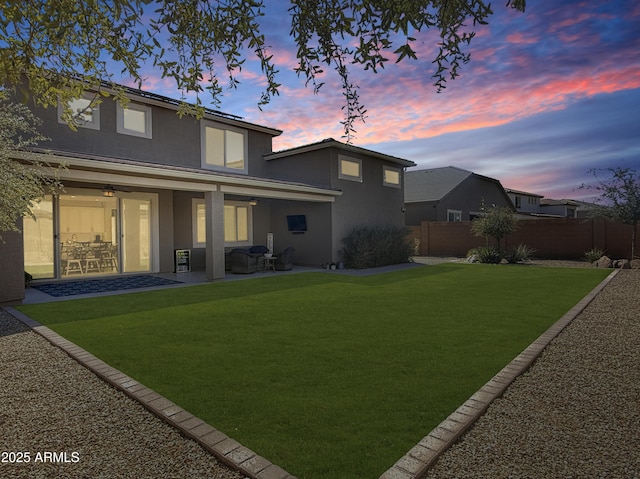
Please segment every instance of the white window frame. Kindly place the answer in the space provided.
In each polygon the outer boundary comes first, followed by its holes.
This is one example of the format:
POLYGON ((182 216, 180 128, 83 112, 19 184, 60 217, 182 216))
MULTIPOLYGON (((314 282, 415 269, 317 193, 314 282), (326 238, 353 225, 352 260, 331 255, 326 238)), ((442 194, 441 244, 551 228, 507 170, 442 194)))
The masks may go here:
POLYGON ((242 246, 251 246, 253 243, 253 234, 252 207, 249 202, 235 201, 225 201, 224 204, 225 207, 234 207, 234 211, 236 212, 236 219, 237 217, 237 208, 242 207, 247 209, 247 240, 243 241, 227 241, 225 237, 225 246, 233 247, 242 246))
POLYGON ((193 248, 206 248, 206 209, 204 199, 192 198, 192 244, 193 248), (200 231, 199 230, 198 213, 200 212, 197 210, 205 208, 205 222, 204 229, 205 242, 199 242, 198 239, 200 231))
POLYGON ((392 167, 383 165, 383 186, 398 188, 402 187, 401 186, 401 169, 392 167), (397 182, 390 182, 387 177, 387 172, 397 174, 397 182))
POLYGON ((150 106, 129 102, 125 108, 120 102, 118 102, 116 112, 116 129, 117 133, 140 137, 150 139, 152 139, 152 109, 150 106), (127 109, 144 113, 145 131, 141 132, 136 130, 132 130, 125 127, 124 120, 125 109, 127 109))
POLYGON ((201 165, 203 169, 209 169, 213 170, 248 174, 248 134, 246 130, 203 119, 201 122, 201 165), (224 156, 224 165, 216 165, 207 162, 206 133, 208 128, 212 128, 223 131, 225 135, 224 156), (232 132, 243 135, 243 168, 227 167, 226 138, 226 132, 232 132))
MULTIPOLYGON (((98 104, 90 108, 91 112, 91 121, 87 121, 83 119, 77 118, 74 119, 74 123, 76 127, 96 130, 100 130, 100 105, 98 104)), ((62 124, 68 124, 63 119, 64 106, 62 102, 58 101, 58 122, 62 124)), ((74 99, 77 101, 88 101, 90 103, 95 99, 95 95, 87 93, 81 98, 74 99)))
MULTIPOLYGON (((248 201, 225 201, 223 206, 246 207, 247 209, 247 233, 248 239, 245 241, 237 241, 231 242, 225 240, 225 246, 228 247, 249 246, 253 244, 253 227, 252 212, 253 208, 248 201)), ((198 209, 204 207, 205 204, 204 199, 198 198, 192 198, 192 240, 193 248, 202 248, 206 247, 206 242, 198 242, 198 209)), ((206 221, 207 219, 205 215, 205 230, 206 228, 206 221)))
POLYGON ((362 164, 362 160, 360 159, 339 155, 338 158, 338 178, 341 179, 358 182, 363 182, 362 164), (359 175, 353 175, 343 172, 343 166, 344 162, 349 163, 357 164, 358 166, 359 175))
POLYGON ((462 220, 462 211, 460 210, 456 210, 448 209, 447 212, 447 222, 461 222, 462 220), (460 219, 456 220, 457 219, 451 220, 450 218, 452 214, 457 216, 460 219))

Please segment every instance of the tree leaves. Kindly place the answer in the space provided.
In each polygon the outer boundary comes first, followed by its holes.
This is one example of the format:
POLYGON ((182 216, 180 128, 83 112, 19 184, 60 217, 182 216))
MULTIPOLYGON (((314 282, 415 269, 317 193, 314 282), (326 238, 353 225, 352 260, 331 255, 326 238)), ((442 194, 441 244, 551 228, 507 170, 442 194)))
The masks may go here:
MULTIPOLYGON (((203 93, 216 106, 225 87, 236 89, 244 63, 251 55, 258 60, 265 82, 258 106, 262 107, 279 93, 277 59, 271 54, 259 21, 266 8, 263 0, 113 0, 106 2, 95 0, 58 0, 19 2, 0 0, 0 70, 4 85, 19 88, 26 79, 26 92, 40 105, 55 105, 59 98, 65 104, 86 90, 113 90, 117 99, 125 100, 124 92, 115 82, 114 64, 140 88, 143 82, 144 67, 151 65, 159 70, 161 77, 173 80, 183 100, 192 95, 196 96, 195 112, 202 112, 203 93)), ((351 81, 350 68, 355 67, 376 73, 394 56, 396 62, 419 59, 415 47, 416 33, 432 29, 439 33, 433 78, 437 91, 444 89, 446 82, 459 76, 462 66, 471 59, 465 50, 476 33, 466 25, 470 22, 474 26, 486 24, 492 12, 489 4, 479 0, 291 0, 289 11, 291 22, 290 35, 295 43, 298 63, 294 70, 317 94, 324 83, 320 80, 327 66, 338 74, 345 99, 345 136, 351 139, 356 121, 364 121, 366 110, 360 103, 359 87, 351 81)), ((526 0, 508 0, 507 7, 524 10, 526 0)), ((65 110, 64 118, 72 123, 72 112, 65 110)))
MULTIPOLYGON (((0 90, 0 231, 19 231, 17 222, 22 216, 30 214, 32 204, 43 196, 45 187, 54 191, 61 186, 57 178, 57 171, 44 161, 27 160, 20 154, 26 149, 34 147, 47 139, 38 133, 37 128, 39 121, 26 106, 12 103, 6 100, 6 92, 0 90), (24 161, 17 161, 21 156, 24 161)), ((0 242, 2 237, 0 233, 0 242)))

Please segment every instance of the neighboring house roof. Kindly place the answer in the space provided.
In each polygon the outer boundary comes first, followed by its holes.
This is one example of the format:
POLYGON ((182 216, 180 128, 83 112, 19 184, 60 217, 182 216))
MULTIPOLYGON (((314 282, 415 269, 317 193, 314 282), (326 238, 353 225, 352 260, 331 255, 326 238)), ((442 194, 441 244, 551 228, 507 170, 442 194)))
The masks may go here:
POLYGON ((405 202, 409 203, 412 202, 437 201, 443 198, 465 180, 474 174, 473 172, 452 166, 447 167, 410 171, 405 174, 405 202))
POLYGON ((524 195, 532 197, 542 198, 545 196, 539 194, 522 191, 513 189, 505 188, 505 192, 509 194, 524 195))
POLYGON ((571 206, 583 206, 579 202, 574 200, 568 199, 543 199, 539 202, 541 206, 558 206, 562 205, 571 206))
POLYGON ((437 168, 409 171, 405 173, 405 203, 413 203, 422 202, 439 201, 443 199, 469 178, 474 177, 496 185, 504 197, 506 203, 513 207, 511 200, 506 193, 499 180, 481 175, 453 166, 437 168))
POLYGON ((405 202, 437 201, 441 199, 466 179, 473 174, 473 172, 455 167, 451 166, 447 167, 410 171, 405 176, 405 202))
POLYGON ((317 150, 328 148, 337 148, 347 152, 358 153, 397 164, 403 167, 417 166, 415 162, 389 155, 337 141, 332 138, 329 138, 324 140, 314 143, 283 150, 264 155, 264 159, 269 161, 317 150))

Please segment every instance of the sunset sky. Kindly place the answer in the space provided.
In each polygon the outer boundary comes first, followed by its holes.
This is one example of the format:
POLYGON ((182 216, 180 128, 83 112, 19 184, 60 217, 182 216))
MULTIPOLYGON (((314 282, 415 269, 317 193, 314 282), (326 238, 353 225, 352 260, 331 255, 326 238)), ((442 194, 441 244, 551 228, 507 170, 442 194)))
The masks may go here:
MULTIPOLYGON (((504 187, 533 192, 549 198, 591 199, 594 193, 576 188, 585 182, 594 182, 588 172, 591 168, 628 167, 640 170, 640 4, 637 0, 591 1, 563 0, 529 0, 524 15, 506 7, 504 1, 493 4, 494 13, 488 26, 480 27, 470 49, 472 57, 457 80, 448 82, 446 90, 438 95, 432 81, 435 45, 432 34, 420 33, 414 45, 420 60, 391 64, 378 74, 352 69, 353 79, 360 87, 361 100, 368 110, 366 123, 356 124, 357 134, 352 144, 417 162, 419 169, 452 165, 501 180, 504 187)), ((248 121, 280 129, 285 132, 274 141, 274 151, 331 138, 342 139, 342 95, 336 74, 327 73, 320 93, 316 96, 292 70, 295 66, 295 46, 288 34, 290 27, 286 7, 271 7, 277 2, 268 2, 263 31, 279 71, 280 95, 260 111, 257 106, 264 82, 256 65, 249 63, 238 77, 243 84, 236 90, 226 91, 222 103, 214 108, 243 117, 248 121)), ((169 81, 157 79, 151 72, 142 88, 176 98, 180 95, 169 81)))

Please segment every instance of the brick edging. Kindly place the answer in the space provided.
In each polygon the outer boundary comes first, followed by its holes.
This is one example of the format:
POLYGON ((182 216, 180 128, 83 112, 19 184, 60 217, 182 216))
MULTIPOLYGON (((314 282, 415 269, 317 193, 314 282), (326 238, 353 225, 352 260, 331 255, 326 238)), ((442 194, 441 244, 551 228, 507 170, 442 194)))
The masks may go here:
POLYGON ((6 311, 55 346, 60 348, 73 359, 110 385, 136 401, 156 416, 179 431, 182 435, 195 441, 222 463, 252 479, 297 479, 293 475, 244 446, 154 391, 109 365, 85 350, 12 307, 4 307, 6 311))
POLYGON ((439 457, 463 435, 484 413, 493 401, 502 395, 518 376, 527 371, 553 339, 582 312, 601 290, 615 277, 619 270, 615 270, 600 283, 580 301, 541 335, 489 381, 410 450, 389 469, 381 475, 379 479, 421 479, 435 463, 439 457))

